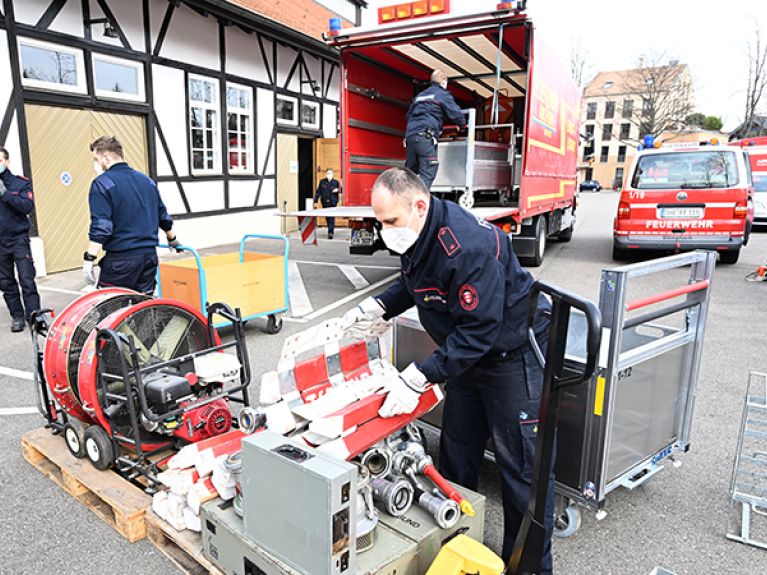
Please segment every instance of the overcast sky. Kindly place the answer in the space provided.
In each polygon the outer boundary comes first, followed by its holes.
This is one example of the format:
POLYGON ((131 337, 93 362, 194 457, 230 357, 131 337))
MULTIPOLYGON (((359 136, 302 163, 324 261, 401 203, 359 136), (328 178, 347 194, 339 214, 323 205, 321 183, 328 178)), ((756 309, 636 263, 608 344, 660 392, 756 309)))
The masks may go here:
MULTIPOLYGON (((631 2, 620 0, 528 0, 528 12, 548 43, 569 67, 571 48, 576 42, 580 43, 592 73, 633 68, 640 54, 653 52, 666 55, 689 65, 695 82, 697 111, 722 117, 725 130, 732 129, 742 120, 748 68, 747 43, 753 42, 756 26, 761 24, 763 44, 767 42, 767 0, 638 0, 631 2)), ((452 0, 452 13, 495 9, 498 0, 452 0)), ((376 7, 397 3, 390 0, 371 0, 363 23, 376 18, 376 7)), ((767 112, 767 93, 760 107, 767 112)))

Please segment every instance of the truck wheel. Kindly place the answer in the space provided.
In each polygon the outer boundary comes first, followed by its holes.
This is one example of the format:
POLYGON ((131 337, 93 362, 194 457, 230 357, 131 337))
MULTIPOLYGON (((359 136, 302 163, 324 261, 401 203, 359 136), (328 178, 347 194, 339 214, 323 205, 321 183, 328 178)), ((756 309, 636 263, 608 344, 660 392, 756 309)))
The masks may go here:
POLYGON ((97 425, 92 425, 85 430, 84 441, 85 451, 88 458, 96 469, 101 470, 105 470, 112 466, 115 458, 113 446, 110 438, 105 430, 101 427, 97 425))
POLYGON ((544 258, 544 254, 547 243, 547 236, 546 219, 545 215, 538 215, 534 225, 535 251, 532 257, 519 258, 522 264, 529 267, 537 267, 541 265, 544 258))
POLYGON ((458 204, 465 209, 469 210, 474 207, 475 202, 474 193, 470 190, 464 192, 460 194, 458 200, 458 204))
POLYGON ((612 257, 613 261, 622 261, 628 259, 628 250, 624 249, 613 246, 612 257))
POLYGON ((734 264, 738 261, 740 253, 740 249, 735 250, 725 251, 719 253, 720 258, 720 262, 724 264, 734 264))

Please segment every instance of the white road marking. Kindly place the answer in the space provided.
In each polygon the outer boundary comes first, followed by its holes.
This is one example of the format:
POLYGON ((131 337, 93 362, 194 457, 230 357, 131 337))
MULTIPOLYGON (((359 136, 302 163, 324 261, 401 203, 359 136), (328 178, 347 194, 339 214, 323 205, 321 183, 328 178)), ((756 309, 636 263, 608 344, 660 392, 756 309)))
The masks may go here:
POLYGON ((78 295, 76 296, 83 295, 81 291, 72 290, 61 288, 56 288, 38 284, 37 287, 38 290, 60 293, 71 295, 78 295))
POLYGON ((313 307, 310 301, 297 264, 296 262, 289 262, 289 289, 290 309, 292 317, 305 317, 313 311, 313 307))
MULTIPOLYGON (((331 262, 313 261, 293 260, 289 260, 292 262, 303 264, 336 267, 340 267, 348 264, 343 264, 331 262)), ((398 270, 401 269, 400 266, 388 266, 356 264, 355 263, 354 267, 364 269, 394 270, 398 270)))
POLYGON ((319 309, 308 315, 304 316, 306 320, 313 320, 357 298, 362 295, 378 288, 399 277, 400 273, 395 273, 373 284, 362 290, 357 291, 333 303, 327 305, 319 309))
POLYGON ((362 289, 368 286, 369 282, 362 275, 355 266, 347 265, 339 265, 338 267, 347 278, 354 286, 356 290, 362 289))
POLYGON ((36 407, 22 407, 20 408, 0 408, 0 416, 21 415, 35 414, 40 413, 36 407))
POLYGON ((16 378, 21 379, 32 381, 34 378, 34 373, 1 366, 0 367, 0 375, 3 375, 16 378))

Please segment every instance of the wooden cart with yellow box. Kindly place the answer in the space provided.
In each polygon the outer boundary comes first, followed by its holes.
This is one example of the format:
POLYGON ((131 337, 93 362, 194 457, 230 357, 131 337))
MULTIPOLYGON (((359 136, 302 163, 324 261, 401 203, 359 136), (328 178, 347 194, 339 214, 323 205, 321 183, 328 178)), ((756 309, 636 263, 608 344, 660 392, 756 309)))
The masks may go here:
MULTIPOLYGON (((180 251, 188 252, 194 257, 161 262, 158 271, 158 296, 182 300, 205 311, 209 302, 223 302, 240 309, 243 321, 267 316, 266 332, 273 334, 279 332, 282 327, 281 314, 288 310, 288 265, 289 243, 287 237, 280 235, 248 234, 241 239, 239 252, 201 256, 193 247, 179 246, 180 251), (247 239, 261 239, 283 241, 285 251, 281 254, 270 254, 244 251, 247 239)), ((229 325, 228 321, 214 327, 229 325)))

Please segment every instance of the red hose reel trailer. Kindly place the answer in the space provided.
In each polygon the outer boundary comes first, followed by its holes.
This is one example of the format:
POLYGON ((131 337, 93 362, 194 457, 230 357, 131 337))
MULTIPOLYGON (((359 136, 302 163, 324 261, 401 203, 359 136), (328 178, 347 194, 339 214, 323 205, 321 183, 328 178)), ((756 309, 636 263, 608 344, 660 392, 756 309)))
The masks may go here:
POLYGON ((112 466, 132 477, 141 474, 148 478, 152 488, 157 467, 149 458, 161 452, 227 432, 233 424, 229 401, 248 404, 247 389, 250 373, 239 314, 224 304, 214 304, 208 308, 208 317, 184 302, 167 299, 155 299, 124 289, 105 289, 84 295, 68 306, 46 330, 44 322, 34 322, 33 339, 37 361, 36 379, 38 384, 41 411, 54 433, 63 432, 69 450, 77 457, 88 457, 97 468, 105 469, 112 466), (212 317, 215 313, 233 324, 234 341, 223 344, 213 326, 212 317), (223 352, 233 346, 237 355, 223 352), (39 340, 45 337, 42 354, 39 340))

